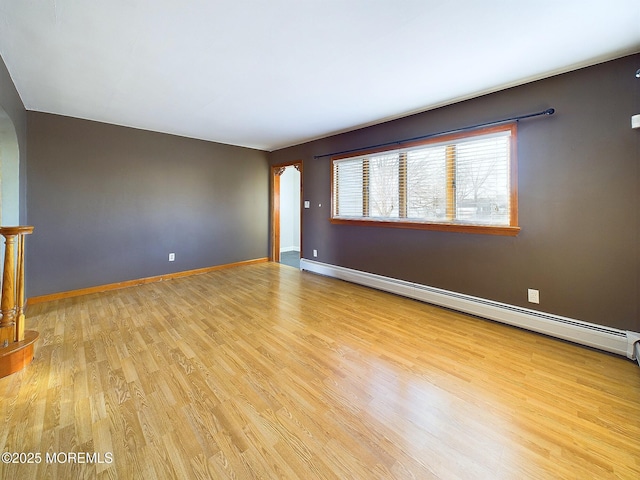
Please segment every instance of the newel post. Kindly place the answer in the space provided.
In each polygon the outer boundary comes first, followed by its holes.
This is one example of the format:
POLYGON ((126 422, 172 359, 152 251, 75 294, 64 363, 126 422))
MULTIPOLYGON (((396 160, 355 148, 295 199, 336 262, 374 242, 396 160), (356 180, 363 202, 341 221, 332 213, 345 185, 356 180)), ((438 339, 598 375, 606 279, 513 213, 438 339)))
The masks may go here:
POLYGON ((33 232, 34 226, 16 226, 14 227, 0 227, 0 233, 5 239, 4 261, 0 302, 0 377, 6 376, 19 370, 30 363, 33 358, 33 345, 38 337, 38 333, 31 331, 25 332, 24 299, 24 236, 33 232))
POLYGON ((2 316, 0 323, 0 344, 4 346, 15 341, 16 298, 15 285, 15 254, 14 247, 16 234, 5 232, 0 229, 0 233, 5 237, 4 267, 2 281, 2 292, 0 304, 0 312, 2 316))

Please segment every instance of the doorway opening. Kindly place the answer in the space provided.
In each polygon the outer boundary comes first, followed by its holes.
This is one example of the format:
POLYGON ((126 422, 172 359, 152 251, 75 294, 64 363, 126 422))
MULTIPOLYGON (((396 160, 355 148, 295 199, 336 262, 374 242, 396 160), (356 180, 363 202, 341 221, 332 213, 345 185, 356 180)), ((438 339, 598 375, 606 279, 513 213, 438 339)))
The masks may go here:
POLYGON ((0 224, 4 226, 20 225, 19 218, 19 151, 17 134, 12 121, 1 105, 0 107, 0 220, 0 224))
POLYGON ((271 261, 288 265, 299 269, 300 259, 302 255, 302 219, 301 212, 302 184, 302 161, 297 161, 289 163, 271 166, 271 177, 272 183, 271 203, 272 207, 271 216, 272 220, 271 237, 271 261))

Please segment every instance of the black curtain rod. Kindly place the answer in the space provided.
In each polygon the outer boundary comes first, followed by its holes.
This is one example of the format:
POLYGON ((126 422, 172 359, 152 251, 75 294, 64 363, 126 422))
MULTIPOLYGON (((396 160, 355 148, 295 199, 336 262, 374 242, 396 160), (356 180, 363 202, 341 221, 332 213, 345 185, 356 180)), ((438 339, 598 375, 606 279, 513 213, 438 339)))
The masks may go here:
POLYGON ((314 159, 325 157, 350 153, 371 149, 388 146, 401 144, 445 135, 452 134, 489 126, 501 124, 544 115, 553 115, 555 111, 552 107, 543 111, 530 114, 513 117, 501 120, 474 125, 452 130, 405 139, 401 140, 347 150, 319 155, 314 155, 314 159))

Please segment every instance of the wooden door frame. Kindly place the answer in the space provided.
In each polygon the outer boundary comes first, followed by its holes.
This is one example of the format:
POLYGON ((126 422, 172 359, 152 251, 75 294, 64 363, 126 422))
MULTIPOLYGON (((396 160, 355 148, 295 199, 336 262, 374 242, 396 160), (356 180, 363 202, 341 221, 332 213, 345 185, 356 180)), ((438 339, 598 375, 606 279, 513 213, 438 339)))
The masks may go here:
POLYGON ((302 259, 302 230, 303 181, 303 168, 302 159, 290 162, 273 165, 271 167, 271 190, 270 194, 271 216, 271 244, 270 261, 276 262, 280 262, 280 177, 287 167, 292 166, 300 172, 300 255, 302 259))

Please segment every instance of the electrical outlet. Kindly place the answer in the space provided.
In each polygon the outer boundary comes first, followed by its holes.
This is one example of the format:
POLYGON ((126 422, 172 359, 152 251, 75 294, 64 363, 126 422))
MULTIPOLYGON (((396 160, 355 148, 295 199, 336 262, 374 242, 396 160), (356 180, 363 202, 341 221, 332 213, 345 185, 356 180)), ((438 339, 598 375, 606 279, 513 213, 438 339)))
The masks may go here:
POLYGON ((539 304, 540 303, 539 294, 539 290, 532 289, 528 289, 528 301, 531 303, 539 304))
POLYGON ((313 252, 313 257, 317 257, 318 255, 318 253, 316 249, 314 249, 313 252))
POLYGON ((170 262, 176 261, 175 260, 175 253, 169 253, 169 254, 168 258, 170 262))

